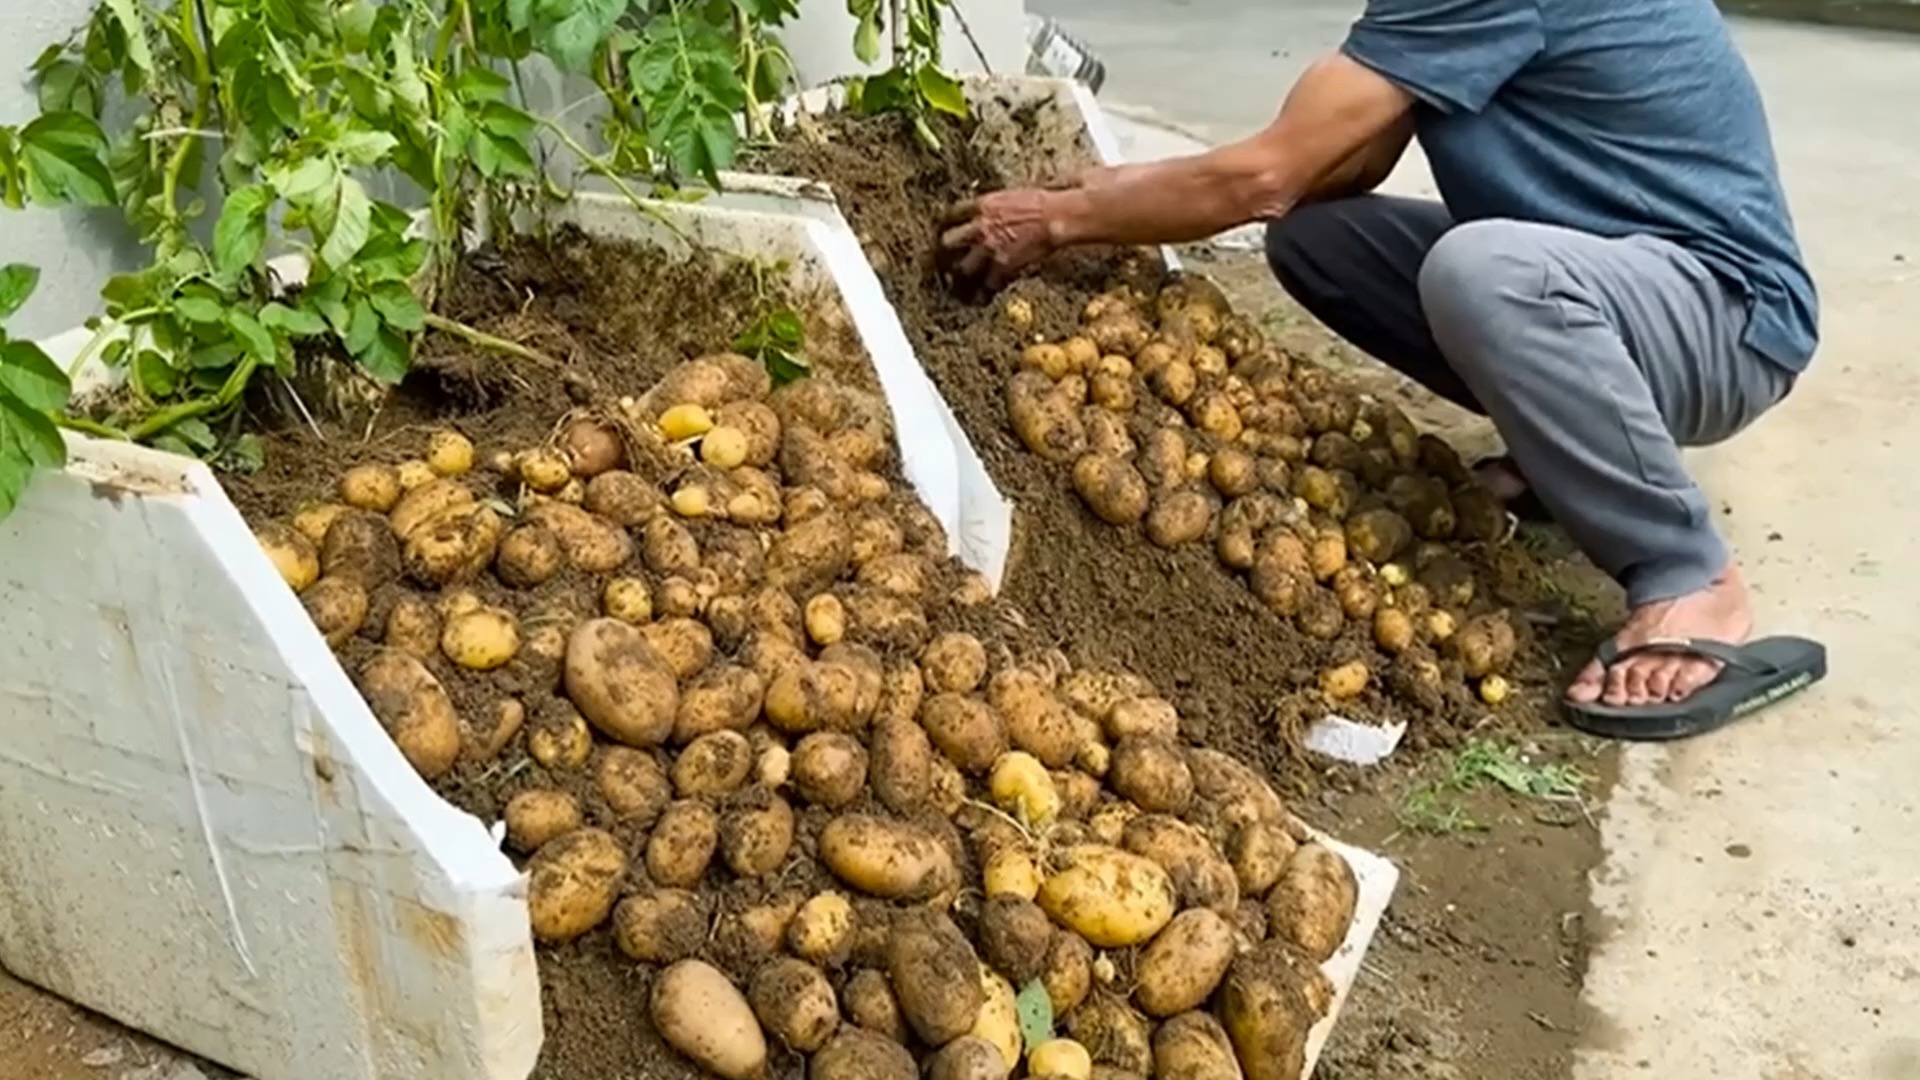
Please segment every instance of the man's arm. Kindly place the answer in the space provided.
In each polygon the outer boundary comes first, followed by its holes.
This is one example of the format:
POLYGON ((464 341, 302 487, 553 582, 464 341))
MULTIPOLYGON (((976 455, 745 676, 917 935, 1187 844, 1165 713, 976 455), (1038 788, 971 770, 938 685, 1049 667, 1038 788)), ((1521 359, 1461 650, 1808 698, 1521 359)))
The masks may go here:
POLYGON ((1301 204, 1329 201, 1371 193, 1383 183, 1399 163, 1412 139, 1414 129, 1413 118, 1410 112, 1371 142, 1357 151, 1324 178, 1301 200, 1301 204))
POLYGON ((1405 90, 1341 53, 1318 62, 1298 80, 1274 122, 1253 137, 1200 154, 1117 171, 1093 186, 1045 194, 1042 208, 1054 245, 1094 243, 1143 244, 1193 242, 1254 220, 1277 218, 1296 205, 1335 186, 1383 178, 1407 143, 1412 98, 1405 90))

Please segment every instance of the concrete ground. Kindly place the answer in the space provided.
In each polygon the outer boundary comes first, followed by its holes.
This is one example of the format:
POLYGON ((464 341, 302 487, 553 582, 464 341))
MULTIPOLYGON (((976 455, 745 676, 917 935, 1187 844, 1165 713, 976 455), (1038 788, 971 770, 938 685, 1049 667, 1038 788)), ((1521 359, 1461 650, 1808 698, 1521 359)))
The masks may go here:
MULTIPOLYGON (((1606 816, 1607 863, 1595 874, 1595 904, 1606 918, 1585 993, 1595 1018, 1584 1037, 1575 1080, 1649 1077, 1757 1080, 1915 1080, 1920 1077, 1920 787, 1920 706, 1904 689, 1920 624, 1902 568, 1920 556, 1920 429, 1909 416, 1920 397, 1920 193, 1920 39, 1765 23, 1740 23, 1736 33, 1765 92, 1801 238, 1823 293, 1824 341, 1819 359, 1785 406, 1730 444, 1695 456, 1697 475, 1724 509, 1723 527, 1746 561, 1764 631, 1808 633, 1829 645, 1834 673, 1822 688, 1713 737, 1672 748, 1632 747, 1606 816)), ((1156 117, 1205 140, 1232 138, 1266 122, 1298 70, 1337 41, 1359 8, 1358 0, 1297 0, 1284 4, 1150 0, 1037 0, 1109 64, 1102 99, 1126 115, 1156 117)), ((1431 189, 1418 158, 1405 162, 1388 187, 1411 194, 1431 189)), ((1135 127, 1136 151, 1177 150, 1182 140, 1135 127)))

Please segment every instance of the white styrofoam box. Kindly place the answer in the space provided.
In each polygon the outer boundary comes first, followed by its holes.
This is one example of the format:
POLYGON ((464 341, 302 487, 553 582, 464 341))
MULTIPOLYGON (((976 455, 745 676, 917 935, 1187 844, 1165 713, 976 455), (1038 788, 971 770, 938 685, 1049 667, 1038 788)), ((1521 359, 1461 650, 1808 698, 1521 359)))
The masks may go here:
POLYGON ((1317 840, 1345 858, 1354 872, 1358 888, 1355 914, 1346 937, 1334 954, 1322 966, 1322 971, 1334 986, 1335 996, 1327 1014, 1309 1032, 1302 1080, 1310 1080, 1316 1065, 1359 976, 1368 950, 1399 881, 1399 870, 1381 855, 1342 842, 1315 830, 1311 830, 1317 840))
POLYGON ((438 799, 400 755, 210 473, 197 462, 124 444, 72 438, 67 469, 38 477, 0 532, 0 965, 20 977, 196 1053, 266 1080, 522 1080, 541 1046, 541 1008, 522 879, 478 821, 438 799))

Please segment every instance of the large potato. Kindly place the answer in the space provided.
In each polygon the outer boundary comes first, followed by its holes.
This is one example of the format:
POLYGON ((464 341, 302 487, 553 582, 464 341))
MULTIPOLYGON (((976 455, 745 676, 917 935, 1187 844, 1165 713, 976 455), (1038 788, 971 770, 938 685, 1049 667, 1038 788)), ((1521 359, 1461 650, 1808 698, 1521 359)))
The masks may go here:
POLYGON ((749 990, 749 999, 756 1016, 765 1030, 793 1050, 808 1054, 820 1049, 839 1026, 840 1012, 836 995, 822 971, 805 961, 784 957, 774 959, 755 972, 749 990))
POLYGON ((988 661, 984 646, 975 635, 960 632, 951 632, 937 636, 920 656, 920 669, 927 686, 937 693, 951 693, 966 694, 978 689, 985 679, 988 661))
POLYGON ((1377 508, 1354 514, 1346 523, 1346 541, 1351 550, 1376 564, 1389 562, 1407 548, 1413 541, 1413 531, 1406 519, 1389 509, 1377 508))
POLYGON ((955 694, 937 694, 928 699, 923 709, 921 720, 934 746, 955 765, 965 771, 977 774, 985 773, 1008 747, 1008 738, 1003 719, 987 703, 976 698, 955 694))
POLYGON ((1204 537, 1212 522, 1213 504, 1203 492, 1190 488, 1175 488, 1161 492, 1146 517, 1146 533, 1151 542, 1161 547, 1171 549, 1197 541, 1204 537))
POLYGON ((602 750, 595 772, 595 783, 600 795, 619 820, 644 828, 652 824, 672 799, 673 789, 667 772, 653 753, 625 746, 611 746, 602 750))
POLYGON ((793 844, 795 821, 791 806, 778 795, 764 788, 755 787, 741 793, 732 800, 721 821, 721 852, 730 869, 739 877, 757 877, 774 873, 784 865, 793 844))
POLYGON ((900 1043, 859 1026, 843 1027, 821 1050, 814 1054, 808 1065, 808 1080, 916 1080, 919 1074, 912 1054, 900 1043))
POLYGON ((910 718, 892 717, 880 718, 872 727, 868 774, 874 794, 887 807, 897 813, 911 814, 924 805, 930 794, 932 781, 931 760, 933 748, 924 728, 910 718))
MULTIPOLYGON (((712 633, 705 624, 689 617, 674 617, 641 626, 639 632, 676 678, 682 680, 689 679, 705 670, 712 659, 714 650, 712 633)), ((677 710, 677 698, 672 707, 677 710)))
POLYGON ((690 798, 731 793, 745 784, 753 766, 755 755, 746 736, 737 731, 723 730, 704 735, 690 742, 675 760, 671 772, 673 787, 681 798, 690 798))
POLYGON ((1101 948, 1120 948, 1140 944, 1152 938, 1171 920, 1177 906, 1174 884, 1165 870, 1151 860, 1123 850, 1100 845, 1078 845, 1062 853, 1066 866, 1044 880, 1037 898, 1041 907, 1055 920, 1101 948))
POLYGON ((1357 905, 1358 885, 1351 867, 1341 855, 1315 841, 1301 846, 1287 863, 1279 881, 1266 896, 1271 935, 1293 943, 1316 963, 1327 961, 1339 948, 1349 931, 1357 905))
POLYGON ((550 789, 529 789, 515 794, 508 802, 503 813, 508 843, 519 851, 531 854, 550 840, 580 828, 583 824, 582 812, 576 799, 564 792, 550 789))
POLYGON ((1071 477, 1074 488, 1097 517, 1110 525, 1127 525, 1139 522, 1149 511, 1150 493, 1147 481, 1132 463, 1118 456, 1099 453, 1089 453, 1080 457, 1073 466, 1071 477))
POLYGON ((476 501, 472 493, 461 483, 448 479, 433 479, 405 493, 392 509, 389 519, 394 534, 404 540, 419 526, 449 509, 474 505, 476 501))
POLYGON ((461 745, 461 725, 452 702, 443 687, 420 661, 395 649, 381 649, 361 668, 359 687, 375 717, 389 733, 405 758, 424 778, 435 779, 449 771, 459 756, 461 745))
POLYGON ((650 747, 662 743, 673 732, 680 698, 675 673, 639 629, 609 617, 583 621, 570 636, 566 652, 564 680, 567 696, 593 726, 610 738, 633 746, 650 747))
POLYGON ((368 615, 369 601, 367 593, 358 582, 350 578, 323 578, 309 587, 300 597, 303 606, 330 647, 338 649, 362 629, 368 615))
POLYGON ((1271 786, 1246 764, 1223 752, 1204 748, 1195 748, 1187 750, 1187 759, 1193 779, 1197 806, 1205 811, 1206 828, 1217 844, 1224 845, 1232 830, 1250 822, 1259 821, 1284 828, 1290 819, 1285 806, 1271 786))
POLYGON ((1304 1069, 1306 1039, 1320 1013, 1311 1002, 1311 979, 1320 978, 1318 971, 1301 971, 1302 965, 1289 958, 1285 944, 1269 941, 1241 954, 1231 963, 1218 995, 1217 1008, 1246 1080, 1298 1080, 1304 1069))
POLYGON ((1150 813, 1182 814, 1192 800, 1194 785, 1190 769, 1181 748, 1169 741, 1139 736, 1121 738, 1113 750, 1107 782, 1117 792, 1150 813))
POLYGON ((658 486, 631 472, 614 469, 595 476, 584 486, 583 505, 588 512, 618 527, 633 528, 641 526, 663 509, 665 498, 658 486))
POLYGON ((838 809, 853 803, 867 787, 868 771, 868 752, 857 739, 840 732, 815 732, 802 738, 792 753, 791 774, 795 790, 810 803, 832 809, 838 809))
POLYGON ((765 1074, 767 1049, 763 1033, 747 1000, 721 971, 700 960, 688 959, 668 967, 653 984, 650 1007, 651 1017, 663 1040, 704 1069, 726 1080, 759 1080, 765 1074))
POLYGON ((704 876, 718 845, 720 816, 711 806, 697 800, 682 800, 668 805, 660 815, 648 837, 645 858, 648 875, 657 885, 685 889, 695 888, 704 876))
POLYGON ((1298 844, 1284 827, 1265 821, 1256 820, 1245 823, 1233 832, 1227 851, 1243 896, 1263 897, 1280 878, 1288 862, 1297 850, 1298 844))
POLYGON ((321 576, 355 580, 370 591, 393 580, 400 573, 401 557, 399 544, 387 521, 373 513, 348 509, 331 523, 319 549, 321 576))
POLYGON ((691 957, 706 943, 709 923, 694 893, 678 888, 657 888, 640 892, 619 902, 613 913, 615 945, 628 956, 643 963, 670 964, 691 957))
POLYGON ((980 907, 978 941, 988 964, 1016 985, 1024 986, 1044 971, 1055 931, 1045 912, 1033 901, 1010 895, 988 896, 980 907))
POLYGON ((320 572, 320 558, 314 542, 295 528, 277 523, 269 523, 255 530, 256 539, 287 585, 296 593, 303 592, 318 579, 320 572))
POLYGON ((423 584, 445 586, 471 580, 490 565, 496 553, 503 527, 498 515, 486 505, 452 506, 425 520, 406 535, 402 560, 409 575, 423 584))
POLYGON ((832 584, 843 575, 851 559, 852 535, 840 513, 829 510, 791 527, 774 539, 767 555, 767 575, 770 585, 787 590, 795 596, 809 596, 832 584))
POLYGON ((512 529, 502 538, 496 557, 495 572, 503 583, 518 588, 533 588, 545 583, 559 573, 565 563, 565 554, 558 539, 549 529, 537 524, 523 524, 512 529))
POLYGON ((1230 863, 1199 829, 1166 814, 1148 813, 1129 820, 1123 830, 1122 846, 1132 853, 1151 859, 1169 874, 1182 907, 1205 907, 1229 918, 1239 906, 1240 897, 1237 878, 1230 863))
POLYGON ((1213 910, 1197 908, 1181 911, 1145 949, 1135 967, 1135 1000, 1149 1016, 1166 1017, 1202 1007, 1220 983, 1235 955, 1235 929, 1227 919, 1213 910))
POLYGON ((1147 1076, 1152 1069, 1151 1030, 1150 1022, 1118 996, 1102 992, 1093 995, 1066 1016, 1066 1028, 1071 1037, 1087 1049, 1096 1063, 1117 1068, 1138 1076, 1147 1076))
POLYGON ((1179 737, 1179 718, 1176 708, 1165 699, 1154 696, 1132 696, 1119 699, 1111 707, 1106 716, 1105 731, 1107 737, 1117 742, 1130 738, 1143 738, 1170 743, 1179 737))
POLYGON ((995 677, 990 695, 993 706, 1004 719, 1006 732, 1014 746, 1031 754, 1050 768, 1063 768, 1072 763, 1086 742, 1087 730, 1077 723, 1071 710, 1052 688, 1030 671, 1015 667, 995 677))
POLYGON ((972 1030, 986 998, 979 977, 979 962, 966 938, 945 915, 924 907, 907 911, 895 920, 887 944, 887 966, 890 983, 909 1027, 924 1041, 937 1047, 972 1030))
POLYGON ((571 941, 602 924, 612 911, 628 863, 620 843, 609 833, 587 827, 562 836, 544 844, 528 863, 528 908, 534 937, 549 944, 571 941))
POLYGON ((1008 419, 1015 433, 1029 451, 1053 463, 1064 465, 1071 462, 1085 450, 1087 441, 1084 427, 1078 414, 1077 403, 1070 397, 1057 391, 1052 381, 1040 372, 1026 371, 1017 374, 1009 381, 1007 392, 1008 419))
POLYGON ((801 735, 826 729, 849 730, 854 728, 860 705, 861 672, 850 664, 809 661, 797 657, 785 665, 769 681, 765 697, 765 716, 774 727, 789 734, 801 735))
POLYGON ((818 835, 818 855, 829 870, 847 884, 867 894, 891 900, 915 901, 929 899, 952 887, 958 881, 951 854, 934 836, 913 824, 850 813, 832 818, 818 835))
POLYGON ((653 573, 662 577, 690 576, 698 570, 700 563, 700 549, 692 533, 685 525, 666 514, 658 514, 648 520, 642 532, 642 553, 644 562, 653 573))
POLYGON ((849 593, 846 604, 854 639, 890 653, 915 651, 924 647, 930 631, 924 611, 913 599, 876 587, 862 586, 849 593))
POLYGON ((1174 1017, 1162 1023, 1153 1038, 1153 1080, 1241 1080, 1242 1073, 1231 1042, 1218 1021, 1208 1013, 1196 1011, 1174 1017))
POLYGON ((758 718, 764 697, 763 683, 752 669, 733 665, 720 665, 701 672, 681 693, 671 738, 676 743, 687 743, 704 735, 719 731, 744 731, 758 718))

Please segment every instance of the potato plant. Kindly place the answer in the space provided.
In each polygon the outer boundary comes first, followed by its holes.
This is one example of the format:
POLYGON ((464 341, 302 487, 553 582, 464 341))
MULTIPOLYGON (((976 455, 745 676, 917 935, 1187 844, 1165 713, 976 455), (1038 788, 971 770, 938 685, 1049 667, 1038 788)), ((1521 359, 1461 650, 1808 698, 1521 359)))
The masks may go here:
POLYGON ((1060 654, 1018 655, 968 611, 992 600, 947 554, 946 538, 925 507, 897 488, 891 423, 883 401, 815 377, 778 385, 763 362, 724 352, 686 362, 616 409, 558 417, 544 446, 472 446, 450 430, 417 436, 420 465, 361 464, 286 521, 255 523, 262 545, 357 679, 373 713, 423 777, 496 785, 510 851, 527 861, 531 931, 544 948, 565 948, 604 925, 626 961, 653 969, 648 1014, 667 1044, 709 1073, 742 1080, 765 1075, 772 1054, 800 1055, 820 1080, 936 1077, 1001 1080, 1016 1073, 1090 1078, 1098 1068, 1170 1078, 1297 1075, 1309 1027, 1330 1008, 1331 989, 1318 967, 1347 936, 1358 898, 1352 868, 1311 836, 1257 773, 1225 753, 1181 745, 1176 709, 1128 672, 1074 667, 1060 654))
POLYGON ((0 519, 4 519, 17 503, 34 470, 60 468, 65 462, 65 446, 57 427, 57 418, 66 406, 71 389, 68 378, 38 346, 29 341, 9 339, 3 323, 24 305, 38 284, 38 270, 22 264, 0 265, 0 519))
MULTIPOLYGON (((1460 548, 1504 542, 1508 517, 1446 442, 1420 431, 1394 406, 1355 393, 1324 370, 1274 347, 1205 279, 1181 276, 1153 294, 1128 284, 1089 301, 1077 330, 1061 341, 1028 338, 1005 390, 1008 425, 1028 451, 1066 471, 1072 487, 1095 518, 1109 525, 1139 529, 1150 542, 1167 550, 1208 543, 1224 566, 1242 574, 1258 599, 1312 641, 1369 640, 1379 660, 1345 659, 1321 672, 1317 687, 1334 703, 1357 698, 1378 682, 1377 670, 1393 661, 1425 687, 1438 688, 1444 669, 1476 682, 1489 705, 1503 699, 1518 643, 1512 622, 1489 604, 1460 548)), ((1006 300, 1006 320, 1024 334, 1034 319, 1028 300, 1006 300)))

